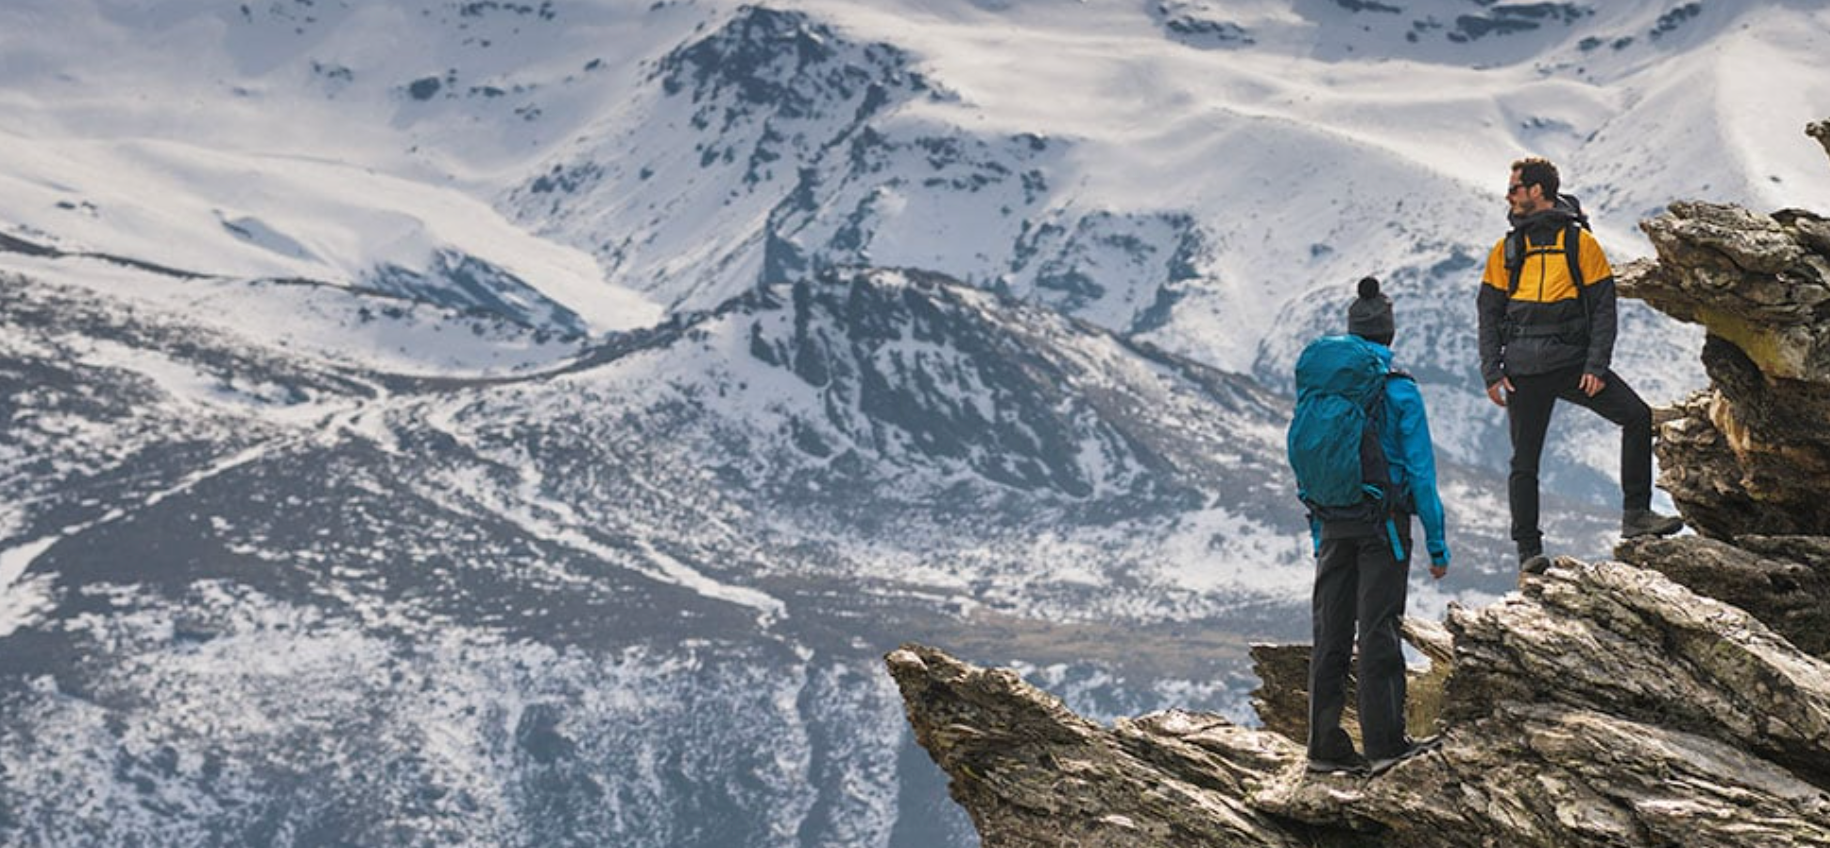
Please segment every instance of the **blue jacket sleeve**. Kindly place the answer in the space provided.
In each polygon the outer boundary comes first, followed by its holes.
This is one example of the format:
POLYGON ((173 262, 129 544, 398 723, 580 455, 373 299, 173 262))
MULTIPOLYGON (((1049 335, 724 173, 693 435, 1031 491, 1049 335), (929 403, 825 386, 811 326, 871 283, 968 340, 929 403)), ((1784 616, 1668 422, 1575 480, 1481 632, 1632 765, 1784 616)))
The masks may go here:
POLYGON ((1446 543, 1444 512, 1437 486, 1432 439, 1421 392, 1413 381, 1406 379, 1389 381, 1387 397, 1396 418, 1398 460, 1405 469, 1405 481, 1417 515, 1423 524, 1427 548, 1433 565, 1447 567, 1451 555, 1446 543))

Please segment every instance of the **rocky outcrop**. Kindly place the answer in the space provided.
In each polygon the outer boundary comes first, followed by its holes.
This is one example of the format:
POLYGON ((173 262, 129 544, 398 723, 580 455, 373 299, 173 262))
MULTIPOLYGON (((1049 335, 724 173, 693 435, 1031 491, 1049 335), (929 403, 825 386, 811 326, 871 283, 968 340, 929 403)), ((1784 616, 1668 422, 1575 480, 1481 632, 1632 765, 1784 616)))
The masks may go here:
POLYGON ((1678 406, 1679 419, 1665 425, 1660 446, 1661 482, 1694 528, 1723 540, 1740 533, 1830 535, 1830 511, 1823 507, 1824 480, 1830 471, 1830 355, 1830 219, 1795 209, 1764 217, 1733 206, 1687 202, 1673 204, 1667 213, 1641 224, 1658 251, 1658 260, 1623 267, 1618 279, 1622 295, 1639 298, 1679 319, 1702 324, 1710 332, 1702 356, 1713 386, 1678 406))
POLYGON ((1252 845, 1301 847, 1300 832, 1253 808, 1246 799, 1261 775, 1301 763, 1303 749, 1280 736, 1240 728, 1214 716, 1175 712, 1119 721, 1109 729, 1075 715, 1056 698, 1028 684, 1009 670, 976 668, 928 647, 906 646, 888 655, 889 670, 902 690, 918 741, 951 777, 950 793, 968 810, 986 846, 1252 845))
POLYGON ((929 648, 906 646, 888 658, 921 743, 951 776, 953 796, 970 811, 987 846, 1308 845, 1499 846, 1638 845, 1733 846, 1830 844, 1830 665, 1798 649, 1745 611, 1691 592, 1661 574, 1621 563, 1561 561, 1522 592, 1479 610, 1454 609, 1445 625, 1453 646, 1453 670, 1440 697, 1445 746, 1374 778, 1307 775, 1301 745, 1281 732, 1243 728, 1216 716, 1172 711, 1116 722, 1110 730, 1085 721, 1007 671, 977 669, 929 648))
POLYGON ((1699 594, 1724 601, 1749 612, 1805 652, 1830 661, 1830 537, 1740 535, 1733 544, 1689 536, 1625 541, 1614 552, 1624 562, 1660 571, 1699 594))
MULTIPOLYGON (((1681 202, 1645 225, 1659 258, 1620 269, 1620 291, 1710 331, 1702 355, 1713 384, 1668 415, 1660 431, 1661 482, 1699 535, 1627 541, 1614 552, 1620 561, 1589 563, 1563 558, 1498 602, 1476 610, 1453 607, 1442 623, 1407 622, 1406 635, 1431 661, 1412 675, 1410 726, 1414 733, 1442 730, 1444 745, 1376 777, 1308 774, 1304 767, 1306 646, 1259 646, 1253 653, 1263 685, 1253 696, 1263 727, 1247 728, 1213 715, 1170 710, 1102 726, 1080 718, 1009 671, 977 668, 929 647, 907 645, 887 657, 919 741, 949 776, 952 796, 969 811, 987 846, 1678 846, 1830 846, 1830 513, 1830 277, 1830 221, 1796 209, 1765 216, 1730 206, 1681 202)), ((1830 121, 1808 130, 1830 150, 1830 121)))

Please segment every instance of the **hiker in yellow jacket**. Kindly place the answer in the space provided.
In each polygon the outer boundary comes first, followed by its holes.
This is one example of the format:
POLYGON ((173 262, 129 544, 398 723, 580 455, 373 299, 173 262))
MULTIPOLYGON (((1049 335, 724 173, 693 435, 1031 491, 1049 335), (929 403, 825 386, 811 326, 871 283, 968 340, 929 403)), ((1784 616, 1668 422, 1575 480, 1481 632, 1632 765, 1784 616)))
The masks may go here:
POLYGON ((1513 538, 1523 572, 1542 572, 1547 565, 1539 522, 1539 464, 1554 405, 1558 398, 1589 409, 1621 427, 1622 536, 1675 534, 1683 525, 1681 519, 1652 512, 1652 433, 1650 408, 1610 366, 1617 331, 1615 290, 1611 267, 1574 199, 1559 194, 1560 176, 1554 164, 1544 158, 1526 158, 1512 163, 1507 193, 1512 229, 1490 252, 1477 303, 1481 368, 1489 399, 1506 409, 1513 451, 1508 486, 1513 538))

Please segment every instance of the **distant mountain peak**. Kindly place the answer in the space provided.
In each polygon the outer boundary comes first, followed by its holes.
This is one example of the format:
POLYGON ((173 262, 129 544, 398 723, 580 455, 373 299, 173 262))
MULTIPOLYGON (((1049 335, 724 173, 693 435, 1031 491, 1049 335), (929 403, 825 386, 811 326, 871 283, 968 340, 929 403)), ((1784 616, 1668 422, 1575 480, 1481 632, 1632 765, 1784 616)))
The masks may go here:
POLYGON ((660 80, 667 95, 688 94, 693 101, 730 101, 765 108, 790 119, 815 116, 834 103, 855 102, 871 85, 904 85, 916 92, 931 88, 904 50, 882 43, 854 46, 829 26, 804 13, 757 5, 739 7, 729 20, 711 34, 672 50, 656 64, 650 78, 660 80))
MULTIPOLYGON (((747 350, 758 368, 780 369, 802 385, 805 399, 789 405, 776 396, 769 405, 788 417, 784 431, 800 461, 826 464, 843 453, 868 462, 835 465, 864 472, 857 485, 882 485, 902 467, 956 468, 998 486, 1079 500, 1140 497, 1127 510, 1143 510, 1156 498, 1191 494, 1238 471, 1215 462, 1216 441, 1235 425, 1272 419, 1281 403, 1246 380, 1134 345, 1104 330, 1046 309, 920 270, 839 267, 799 281, 758 288, 685 325, 689 330, 655 342, 673 348, 698 344, 747 350), (1238 421, 1207 416, 1210 427, 1177 427, 1156 416, 1220 404, 1238 421)), ((723 381, 763 382, 765 377, 720 377, 723 381)), ((924 488, 909 481, 900 488, 905 495, 924 488)))

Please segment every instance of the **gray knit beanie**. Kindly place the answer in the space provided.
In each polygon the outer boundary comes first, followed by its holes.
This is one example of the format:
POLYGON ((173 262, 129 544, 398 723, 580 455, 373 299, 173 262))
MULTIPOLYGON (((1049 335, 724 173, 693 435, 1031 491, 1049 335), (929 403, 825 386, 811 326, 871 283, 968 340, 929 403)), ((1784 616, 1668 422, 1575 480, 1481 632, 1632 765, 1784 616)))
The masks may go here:
POLYGON ((1379 282, 1375 277, 1367 276, 1360 280, 1358 286, 1359 297, 1352 303, 1348 311, 1347 329, 1349 333, 1378 343, 1390 345, 1395 332, 1392 305, 1388 297, 1380 293, 1379 282))

